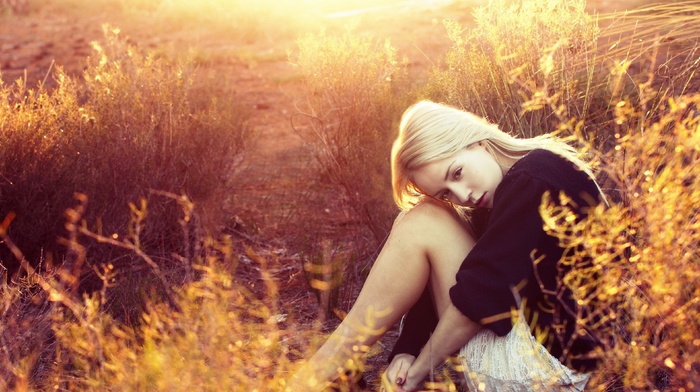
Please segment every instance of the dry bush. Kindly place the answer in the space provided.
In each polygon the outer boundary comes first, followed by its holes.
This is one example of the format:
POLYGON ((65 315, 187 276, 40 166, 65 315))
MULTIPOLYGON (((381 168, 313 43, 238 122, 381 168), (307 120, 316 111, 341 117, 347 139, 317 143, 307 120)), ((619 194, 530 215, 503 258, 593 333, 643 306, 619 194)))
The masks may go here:
POLYGON ((78 317, 72 314, 60 313, 56 316, 56 331, 63 368, 58 370, 56 386, 71 385, 74 390, 97 391, 107 387, 114 391, 151 390, 156 391, 281 390, 285 378, 293 365, 288 356, 294 352, 293 345, 304 336, 300 332, 281 328, 285 317, 274 306, 260 301, 232 280, 229 269, 231 260, 217 259, 196 267, 201 277, 178 290, 175 303, 180 310, 174 310, 168 303, 150 302, 137 330, 118 323, 100 311, 99 299, 92 297, 85 298, 78 317))
POLYGON ((700 161, 698 142, 700 135, 700 97, 696 94, 671 98, 658 106, 659 113, 652 119, 638 107, 624 101, 618 107, 616 115, 620 131, 615 149, 606 169, 616 180, 625 202, 595 209, 588 219, 575 225, 565 200, 551 202, 542 209, 548 231, 560 238, 564 246, 573 250, 562 262, 578 264, 576 268, 563 278, 562 283, 572 288, 576 300, 583 308, 596 310, 580 319, 582 324, 592 327, 603 340, 602 362, 591 383, 595 390, 602 390, 614 383, 635 390, 652 390, 658 387, 660 374, 673 390, 696 390, 700 382, 698 375, 700 368, 700 288, 697 284, 700 278, 700 263, 697 258, 699 225, 697 207, 700 196, 700 182, 696 169, 700 161))
POLYGON ((582 117, 594 97, 588 90, 592 78, 595 43, 599 32, 594 19, 585 12, 585 0, 548 0, 516 1, 494 0, 474 11, 476 27, 466 33, 457 21, 444 22, 453 47, 446 53, 445 66, 435 69, 423 93, 433 99, 462 107, 487 118, 514 134, 529 137, 554 129, 557 119, 538 100, 540 94, 561 96, 561 101, 572 108, 568 111, 582 117))
POLYGON ((291 55, 291 60, 303 75, 306 91, 303 102, 298 109, 303 113, 292 118, 294 127, 310 144, 321 167, 320 180, 336 187, 339 207, 349 206, 360 228, 353 237, 355 255, 351 257, 347 255, 341 260, 323 247, 326 242, 318 240, 313 232, 309 233, 312 242, 307 247, 307 276, 312 286, 318 287, 331 285, 332 293, 320 292, 320 297, 328 302, 321 305, 326 309, 335 308, 344 271, 366 269, 367 262, 350 262, 354 259, 365 260, 385 238, 396 212, 391 196, 389 155, 392 142, 395 136, 395 123, 404 107, 400 94, 396 90, 405 86, 405 67, 396 60, 396 50, 387 42, 378 42, 370 37, 361 37, 348 31, 340 34, 321 33, 306 35, 298 41, 299 50, 291 55))
MULTIPOLYGON (((152 254, 169 255, 174 252, 188 256, 182 241, 178 205, 157 192, 162 191, 189 195, 197 202, 201 212, 211 208, 230 187, 228 180, 236 160, 248 137, 247 114, 234 102, 197 101, 192 99, 191 86, 195 74, 186 61, 164 59, 141 53, 119 37, 117 30, 106 28, 104 46, 97 45, 86 70, 84 84, 72 79, 59 70, 56 74, 57 89, 49 91, 40 86, 32 90, 21 82, 0 88, 0 199, 0 216, 14 218, 9 225, 8 234, 23 251, 28 263, 36 267, 42 260, 45 267, 75 263, 65 245, 68 234, 64 226, 64 211, 73 204, 76 191, 87 194, 91 202, 85 216, 94 229, 116 236, 127 235, 132 214, 139 212, 124 210, 127 205, 142 198, 148 201, 151 213, 157 216, 141 235, 141 247, 152 254)), ((89 265, 113 262, 124 280, 134 279, 135 285, 127 284, 119 300, 137 296, 138 279, 151 279, 139 271, 142 267, 123 251, 87 241, 89 265)), ((3 245, 1 258, 10 275, 18 271, 19 262, 3 245)), ((100 282, 93 270, 84 265, 84 290, 100 282)), ((183 278, 175 267, 171 273, 174 281, 183 278)), ((134 305, 114 304, 118 308, 128 309, 134 305)), ((216 228, 214 220, 208 228, 216 228)))
POLYGON ((359 37, 349 32, 329 35, 323 32, 315 35, 308 35, 299 40, 299 50, 291 59, 303 75, 306 86, 306 106, 300 109, 313 120, 298 128, 316 147, 316 154, 328 180, 342 188, 349 203, 373 235, 375 244, 383 241, 395 212, 391 199, 389 158, 391 143, 395 136, 394 125, 403 108, 404 99, 398 98, 395 89, 404 83, 405 67, 396 60, 396 52, 389 42, 377 42, 369 37, 359 37))
POLYGON ((643 78, 658 92, 653 100, 646 98, 644 103, 650 112, 667 97, 680 95, 698 88, 697 44, 700 25, 694 22, 698 11, 698 1, 688 1, 652 5, 623 13, 591 16, 585 12, 585 2, 580 0, 539 0, 510 2, 495 0, 475 12, 476 29, 465 32, 457 22, 446 21, 447 32, 454 45, 447 53, 444 67, 436 69, 422 94, 434 99, 453 104, 487 117, 512 133, 525 136, 560 130, 562 122, 570 121, 579 122, 579 133, 597 149, 606 150, 614 146, 614 105, 621 99, 628 99, 642 105, 638 81, 643 78))
MULTIPOLYGON (((192 255, 193 280, 181 286, 173 286, 168 297, 149 299, 138 323, 132 324, 115 319, 106 310, 106 300, 120 271, 107 264, 100 269, 101 289, 89 295, 77 295, 64 284, 75 277, 70 270, 61 269, 52 274, 38 274, 29 266, 29 278, 10 286, 1 285, 0 322, 0 386, 3 390, 122 391, 149 390, 155 391, 284 390, 285 381, 296 367, 294 360, 311 345, 317 345, 318 331, 298 328, 278 294, 278 287, 272 272, 277 262, 257 255, 253 250, 245 250, 246 257, 258 263, 263 291, 252 292, 244 282, 238 282, 234 275, 240 257, 239 246, 226 236, 218 240, 207 236, 197 240, 201 245, 192 255)), ((139 247, 138 230, 130 238, 116 239, 90 230, 84 218, 86 197, 80 196, 76 207, 69 210, 70 218, 67 225, 76 241, 70 244, 81 257, 87 256, 79 244, 81 238, 88 237, 115 247, 127 249, 137 258, 160 274, 150 255, 139 247)), ((192 218, 193 206, 188 198, 169 195, 181 203, 184 226, 198 226, 192 218)), ((0 229, 0 238, 18 254, 3 225, 0 229)), ((169 263, 181 262, 174 255, 169 263)), ((134 227, 143 223, 134 221, 134 227)))

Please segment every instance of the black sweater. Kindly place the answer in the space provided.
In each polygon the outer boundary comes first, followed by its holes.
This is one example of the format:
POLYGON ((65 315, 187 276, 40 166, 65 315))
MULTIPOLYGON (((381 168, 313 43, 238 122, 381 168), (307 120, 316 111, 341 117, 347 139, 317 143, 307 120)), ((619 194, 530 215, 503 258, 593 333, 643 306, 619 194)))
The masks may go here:
MULTIPOLYGON (((520 160, 508 171, 495 191, 493 209, 484 219, 484 211, 477 212, 473 222, 478 238, 476 245, 462 263, 456 277, 457 282, 450 290, 451 301, 465 316, 504 337, 512 328, 513 312, 521 306, 534 336, 544 337, 543 345, 566 365, 578 370, 591 370, 595 365, 595 360, 585 356, 597 343, 591 335, 573 336, 575 318, 570 309, 577 309, 567 290, 561 295, 547 295, 558 290, 557 280, 567 271, 558 262, 563 252, 557 239, 545 233, 539 207, 546 192, 557 202, 561 191, 573 199, 579 219, 585 217, 590 206, 599 202, 600 196, 598 188, 588 175, 578 169, 569 161, 547 150, 534 150, 520 160)), ((437 318, 427 290, 404 318, 404 327, 391 355, 402 353, 418 354, 436 326, 437 318)))

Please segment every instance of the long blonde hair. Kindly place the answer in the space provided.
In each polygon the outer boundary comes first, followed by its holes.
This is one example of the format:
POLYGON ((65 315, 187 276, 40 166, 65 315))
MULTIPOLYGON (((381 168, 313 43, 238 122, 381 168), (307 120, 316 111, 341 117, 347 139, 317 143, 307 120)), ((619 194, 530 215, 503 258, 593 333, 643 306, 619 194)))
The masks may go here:
POLYGON ((532 138, 516 138, 500 130, 497 126, 474 114, 442 104, 429 101, 420 101, 407 109, 401 119, 398 136, 393 145, 391 159, 393 198, 400 209, 407 210, 414 206, 424 196, 412 179, 412 173, 424 165, 453 155, 474 143, 483 142, 488 152, 495 156, 496 151, 506 157, 518 159, 535 149, 546 149, 569 160, 594 179, 590 166, 580 158, 577 150, 561 140, 549 134, 545 134, 532 138))

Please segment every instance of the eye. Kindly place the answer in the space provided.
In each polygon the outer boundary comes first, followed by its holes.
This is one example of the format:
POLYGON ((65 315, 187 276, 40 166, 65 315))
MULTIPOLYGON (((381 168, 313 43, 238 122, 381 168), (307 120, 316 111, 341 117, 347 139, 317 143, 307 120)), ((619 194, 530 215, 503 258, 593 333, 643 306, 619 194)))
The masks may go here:
POLYGON ((462 172, 462 168, 460 166, 453 174, 453 179, 458 181, 461 176, 462 172))
POLYGON ((446 190, 441 193, 439 198, 444 201, 449 201, 450 191, 446 190))

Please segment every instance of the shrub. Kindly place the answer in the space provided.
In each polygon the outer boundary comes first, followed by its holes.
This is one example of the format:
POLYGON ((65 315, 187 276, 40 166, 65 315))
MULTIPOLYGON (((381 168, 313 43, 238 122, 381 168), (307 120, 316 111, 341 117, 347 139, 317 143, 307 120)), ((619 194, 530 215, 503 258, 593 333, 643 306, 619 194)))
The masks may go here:
POLYGON ((358 259, 364 260, 384 241, 397 210, 391 198, 390 167, 389 161, 391 144, 395 136, 395 124, 406 100, 398 97, 400 87, 404 84, 405 68, 396 61, 396 52, 389 42, 376 42, 372 37, 360 37, 347 32, 340 34, 321 33, 305 36, 298 41, 299 50, 291 58, 303 76, 306 90, 304 105, 301 109, 304 113, 293 118, 294 128, 310 142, 321 169, 319 181, 333 185, 340 209, 347 206, 355 216, 353 220, 359 224, 352 238, 356 254, 352 257, 340 258, 327 250, 328 241, 319 241, 312 232, 305 252, 308 256, 305 265, 309 282, 315 288, 328 286, 330 293, 319 290, 322 312, 327 313, 337 305, 342 282, 353 281, 342 276, 352 270, 366 272, 368 263, 351 262, 358 259))
POLYGON ((659 112, 655 119, 626 102, 618 106, 617 117, 621 127, 631 123, 636 125, 628 131, 619 135, 614 155, 606 168, 618 182, 625 202, 595 210, 586 221, 573 225, 567 217, 571 213, 565 202, 553 201, 541 209, 549 232, 559 238, 566 247, 577 250, 568 254, 563 262, 573 263, 588 257, 590 262, 575 269, 563 278, 563 283, 572 288, 578 304, 597 311, 580 320, 604 338, 604 349, 599 353, 603 361, 591 384, 599 390, 614 382, 635 390, 651 390, 657 388, 659 375, 668 378, 674 390, 693 390, 699 385, 700 353, 700 292, 697 282, 700 277, 700 264, 697 259, 698 236, 697 202, 700 198, 700 182, 695 171, 700 158, 697 141, 700 133, 699 96, 695 94, 669 99, 659 106, 659 112))
MULTIPOLYGON (((308 345, 315 344, 317 330, 299 330, 288 316, 290 310, 281 306, 277 285, 271 271, 276 261, 262 258, 249 249, 246 256, 257 262, 264 287, 263 292, 253 292, 232 276, 238 263, 237 246, 227 236, 217 240, 209 236, 198 239, 202 245, 192 256, 193 279, 180 287, 173 287, 168 298, 150 298, 136 325, 112 318, 105 308, 107 296, 118 273, 110 264, 100 269, 101 289, 89 295, 77 295, 66 288, 64 281, 71 279, 71 271, 63 269, 52 274, 39 274, 29 266, 28 278, 12 286, 0 285, 3 300, 0 304, 0 364, 0 385, 3 389, 30 390, 130 391, 139 390, 169 391, 210 390, 283 390, 285 380, 296 366, 293 362, 308 345)), ((82 215, 85 211, 85 197, 80 197, 76 207, 70 210, 69 229, 75 238, 87 237, 125 249, 147 264, 152 264, 151 256, 138 247, 139 235, 119 240, 88 229, 82 215)), ((191 201, 182 197, 183 215, 191 216, 191 201)), ((15 252, 19 252, 1 226, 0 236, 15 252)), ((85 254, 77 242, 72 242, 76 253, 85 254)), ((186 226, 197 226, 190 219, 186 226)), ((178 262, 176 256, 170 262, 178 262)))
POLYGON ((59 353, 63 358, 63 368, 58 373, 56 385, 71 384, 79 390, 102 390, 105 386, 114 391, 152 390, 163 391, 220 390, 280 390, 292 364, 288 357, 294 350, 292 346, 301 336, 294 338, 293 331, 285 331, 281 326, 285 316, 277 311, 273 305, 261 302, 232 281, 227 260, 217 260, 208 264, 196 266, 201 278, 184 286, 176 295, 177 312, 167 303, 151 302, 142 316, 142 321, 138 330, 119 324, 100 311, 99 298, 91 297, 85 299, 80 309, 80 317, 62 312, 56 316, 59 353))
MULTIPOLYGON (((185 60, 172 60, 141 53, 120 38, 117 30, 105 28, 106 45, 95 45, 95 57, 88 62, 84 84, 73 80, 59 70, 56 74, 58 88, 49 92, 40 85, 36 90, 27 88, 21 81, 0 90, 0 174, 0 217, 14 216, 8 230, 9 235, 25 253, 28 262, 36 267, 41 259, 46 265, 72 263, 71 256, 63 244, 57 243, 56 238, 67 238, 64 222, 64 211, 74 203, 74 193, 79 192, 89 195, 86 218, 95 229, 119 237, 127 236, 131 215, 139 211, 125 212, 125 206, 142 198, 150 203, 150 213, 157 216, 141 234, 141 247, 150 253, 168 255, 175 252, 187 259, 186 249, 180 240, 179 206, 157 192, 167 192, 189 195, 197 203, 201 218, 230 186, 227 182, 235 162, 248 137, 247 114, 234 102, 199 102, 191 100, 192 69, 185 60)), ((113 263, 122 273, 122 278, 138 277, 139 264, 122 252, 87 241, 89 263, 113 263)), ((3 246, 2 262, 13 274, 19 265, 3 246)), ((99 282, 92 269, 85 266, 85 288, 89 290, 89 282, 99 282)), ((177 270, 179 264, 173 265, 172 278, 181 279, 177 270)), ((208 229, 216 228, 214 220, 208 229)))
POLYGON ((486 117, 512 133, 528 137, 544 132, 563 131, 566 136, 576 132, 598 150, 604 151, 614 146, 615 123, 614 106, 621 100, 629 100, 636 105, 644 104, 651 113, 668 97, 680 95, 697 87, 697 49, 698 23, 693 23, 696 6, 693 2, 654 5, 626 12, 593 17, 585 12, 585 2, 580 0, 539 0, 510 2, 494 0, 475 10, 476 27, 466 33, 456 21, 446 21, 447 34, 454 44, 446 55, 444 67, 435 69, 428 84, 421 93, 431 98, 456 105, 486 117), (654 99, 640 96, 639 79, 644 77, 656 92, 654 99))
POLYGON ((476 27, 465 34, 459 22, 447 20, 445 24, 452 46, 446 55, 444 68, 435 69, 423 93, 430 98, 461 107, 485 117, 498 124, 503 129, 525 137, 529 137, 555 129, 557 122, 550 109, 542 105, 537 98, 541 94, 560 96, 562 103, 570 107, 570 113, 583 116, 593 97, 588 90, 592 77, 595 43, 599 32, 594 19, 585 12, 585 0, 554 1, 550 0, 516 1, 494 0, 486 5, 475 9, 474 16, 476 27))
POLYGON ((389 160, 391 144, 395 136, 394 125, 403 109, 405 99, 397 98, 396 86, 402 85, 405 68, 396 61, 396 52, 389 42, 379 43, 369 37, 358 37, 349 32, 339 35, 329 35, 323 32, 315 35, 308 35, 299 40, 299 50, 292 59, 303 75, 306 87, 307 114, 312 120, 297 129, 314 142, 317 157, 328 180, 341 188, 350 205, 373 235, 375 244, 380 243, 385 237, 395 210, 391 201, 389 160))

